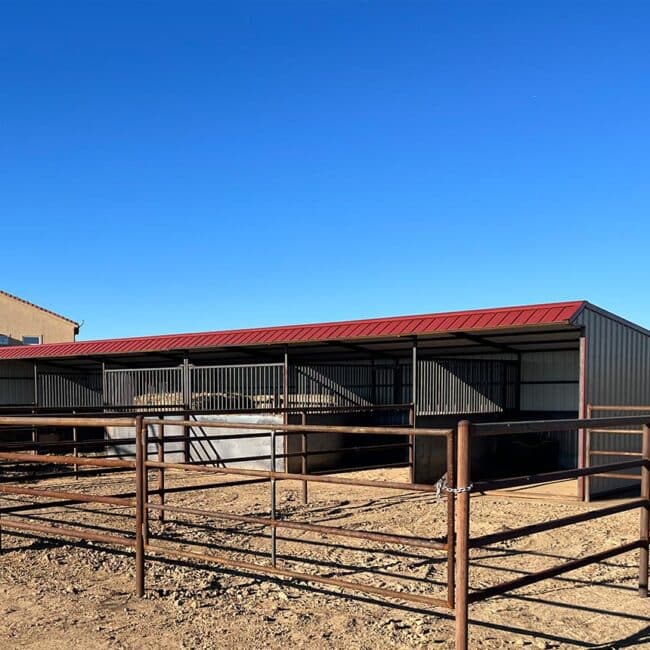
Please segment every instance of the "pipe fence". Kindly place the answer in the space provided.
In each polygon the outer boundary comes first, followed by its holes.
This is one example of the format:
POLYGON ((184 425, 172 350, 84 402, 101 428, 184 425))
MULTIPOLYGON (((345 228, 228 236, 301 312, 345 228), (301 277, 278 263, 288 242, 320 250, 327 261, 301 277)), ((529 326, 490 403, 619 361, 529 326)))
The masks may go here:
MULTIPOLYGON (((475 424, 462 420, 455 429, 416 429, 404 427, 367 427, 297 424, 274 425, 209 421, 190 417, 172 421, 174 427, 181 427, 182 434, 169 434, 170 421, 165 417, 151 416, 88 418, 42 417, 0 417, 0 426, 57 427, 121 427, 133 432, 119 441, 133 445, 134 459, 83 456, 84 441, 56 441, 56 453, 48 454, 35 447, 0 451, 3 475, 0 492, 32 500, 0 509, 0 531, 20 531, 34 535, 97 541, 133 549, 136 569, 135 592, 142 597, 145 589, 145 558, 161 557, 213 564, 250 573, 298 580, 454 612, 457 650, 469 648, 469 605, 631 551, 639 550, 639 596, 648 596, 648 557, 650 514, 650 414, 640 416, 475 424), (348 538, 442 553, 447 563, 446 597, 398 590, 326 575, 298 571, 283 564, 277 552, 278 531, 314 532, 327 537, 348 538), (446 501, 446 534, 436 538, 354 529, 282 518, 277 507, 277 481, 293 481, 303 484, 303 502, 308 503, 308 483, 444 496, 446 501), (588 429, 614 429, 641 426, 642 450, 638 457, 613 463, 530 475, 472 482, 470 458, 471 440, 488 436, 588 429), (475 537, 470 537, 470 493, 620 472, 639 468, 641 472, 641 497, 594 510, 475 537), (288 452, 286 443, 278 453, 278 442, 297 436, 302 440, 323 433, 357 436, 403 436, 409 445, 415 436, 434 436, 446 439, 446 474, 436 485, 308 473, 305 460, 315 452, 304 446, 297 452, 288 452), (638 539, 492 586, 470 590, 471 550, 638 509, 640 514, 638 539), (170 547, 166 538, 153 538, 149 522, 153 512, 164 525, 165 517, 199 517, 209 520, 254 524, 270 530, 270 542, 265 563, 170 547), (30 522, 19 518, 21 514, 46 507, 41 500, 47 498, 50 507, 82 503, 93 503, 130 509, 134 512, 133 530, 129 534, 98 533, 74 527, 30 522), (177 443, 186 441, 197 425, 204 429, 209 440, 261 438, 269 442, 269 454, 256 454, 269 461, 269 468, 232 467, 233 463, 249 462, 249 457, 233 457, 211 466, 202 462, 170 461, 168 455, 177 443), (26 487, 19 471, 28 465, 75 467, 76 471, 54 475, 92 475, 118 471, 132 474, 134 486, 129 494, 91 495, 82 492, 26 487), (268 483, 269 516, 171 505, 166 497, 177 492, 268 483), (177 475, 201 475, 222 479, 208 484, 169 486, 165 481, 170 471, 177 475), (297 457, 301 462, 301 471, 289 471, 286 462, 297 457)), ((300 538, 281 538, 300 543, 300 538)))

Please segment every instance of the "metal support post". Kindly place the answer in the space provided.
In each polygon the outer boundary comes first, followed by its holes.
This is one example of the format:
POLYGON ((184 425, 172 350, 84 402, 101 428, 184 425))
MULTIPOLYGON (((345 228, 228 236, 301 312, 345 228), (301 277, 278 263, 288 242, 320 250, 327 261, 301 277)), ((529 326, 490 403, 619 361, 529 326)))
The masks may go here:
MULTIPOLYGON (((305 432, 301 432, 301 473, 306 476, 308 469, 308 456, 307 458, 308 450, 308 436, 305 432)), ((304 505, 308 504, 308 480, 302 480, 302 501, 304 505)), ((304 427, 306 423, 306 414, 303 410, 301 414, 301 423, 304 427)))
POLYGON ((144 541, 143 535, 144 515, 144 496, 143 491, 144 483, 143 474, 144 470, 143 439, 143 416, 137 416, 135 423, 136 453, 136 501, 135 524, 135 566, 136 593, 138 597, 143 597, 145 589, 144 541))
MULTIPOLYGON (((275 525, 276 517, 276 478, 270 478, 271 494, 271 562, 273 567, 276 567, 276 562, 277 530, 275 525)), ((276 432, 274 428, 271 432, 271 468, 274 473, 276 470, 276 432)))
POLYGON ((470 424, 467 420, 458 423, 457 444, 457 464, 458 468, 457 477, 458 488, 456 510, 456 583, 455 606, 455 628, 456 650, 468 650, 468 602, 469 580, 469 527, 470 505, 470 424))
MULTIPOLYGON (((165 503, 165 471, 163 467, 160 467, 158 474, 158 488, 160 492, 160 504, 164 508, 159 510, 158 517, 161 524, 164 524, 165 518, 165 512, 164 507, 165 503)), ((164 424, 158 424, 158 462, 165 463, 165 454, 164 441, 165 429, 164 424)), ((161 421, 164 416, 160 415, 161 421)))

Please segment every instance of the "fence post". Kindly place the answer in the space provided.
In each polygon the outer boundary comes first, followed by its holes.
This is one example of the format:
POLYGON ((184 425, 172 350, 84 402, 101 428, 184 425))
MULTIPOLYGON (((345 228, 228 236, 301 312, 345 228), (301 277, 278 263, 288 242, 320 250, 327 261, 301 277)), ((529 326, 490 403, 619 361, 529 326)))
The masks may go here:
MULTIPOLYGON (((277 529, 275 524, 276 520, 276 481, 275 477, 270 478, 271 494, 271 562, 273 567, 276 567, 277 562, 276 558, 277 542, 277 529)), ((271 429, 271 471, 276 472, 276 429, 271 429)))
MULTIPOLYGON (((307 455, 308 451, 308 437, 304 430, 301 434, 301 473, 306 476, 308 469, 308 459, 307 455)), ((302 480, 302 504, 308 504, 308 480, 302 480)), ((306 414, 303 410, 301 413, 301 425, 306 426, 306 414)))
POLYGON ((149 460, 149 426, 144 422, 142 431, 143 461, 142 481, 143 483, 142 489, 143 503, 143 541, 146 546, 149 542, 149 519, 150 515, 148 506, 149 502, 149 496, 148 469, 145 462, 149 460))
POLYGON ((469 571, 469 526, 470 504, 470 423, 464 420, 458 423, 457 436, 457 482, 458 486, 456 512, 456 574, 455 597, 455 630, 456 650, 468 650, 468 593, 469 571))
POLYGON ((145 468, 144 464, 143 443, 143 416, 137 416, 135 420, 136 456, 136 501, 135 524, 135 531, 136 593, 138 597, 143 597, 145 589, 144 544, 143 532, 144 520, 144 496, 143 492, 144 484, 143 475, 145 468))
POLYGON ((646 423, 643 427, 642 440, 642 457, 641 480, 641 498, 645 500, 645 505, 641 507, 640 516, 640 549, 639 572, 639 596, 648 598, 649 559, 650 517, 650 425, 646 423))
MULTIPOLYGON (((164 437, 165 433, 164 424, 158 424, 158 462, 165 463, 165 458, 164 437)), ((164 507, 165 503, 165 471, 163 467, 160 467, 158 475, 158 487, 160 491, 160 505, 164 507)), ((165 513, 164 509, 160 509, 158 518, 161 524, 164 524, 165 518, 165 513)), ((160 415, 160 419, 162 420, 164 416, 160 415)))
MULTIPOLYGON (((453 609, 455 601, 455 524, 456 509, 455 495, 451 490, 447 495, 447 560, 448 564, 447 569, 447 598, 449 607, 453 609)), ((447 459, 447 485, 452 490, 456 488, 456 431, 453 430, 446 435, 447 459)))

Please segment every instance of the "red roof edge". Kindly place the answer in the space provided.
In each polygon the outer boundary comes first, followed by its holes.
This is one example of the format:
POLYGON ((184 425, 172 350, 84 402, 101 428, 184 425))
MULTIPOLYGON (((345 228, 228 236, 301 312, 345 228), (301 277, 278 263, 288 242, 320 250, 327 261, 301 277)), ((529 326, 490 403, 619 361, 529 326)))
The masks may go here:
POLYGON ((77 356, 101 356, 194 349, 205 349, 235 346, 245 346, 344 340, 394 338, 459 331, 473 331, 540 326, 551 324, 570 323, 585 305, 586 301, 573 301, 488 309, 484 309, 345 321, 182 334, 175 334, 22 346, 11 346, 0 348, 0 359, 20 359, 55 358, 77 356), (502 316, 496 325, 486 327, 481 324, 498 315, 502 316))

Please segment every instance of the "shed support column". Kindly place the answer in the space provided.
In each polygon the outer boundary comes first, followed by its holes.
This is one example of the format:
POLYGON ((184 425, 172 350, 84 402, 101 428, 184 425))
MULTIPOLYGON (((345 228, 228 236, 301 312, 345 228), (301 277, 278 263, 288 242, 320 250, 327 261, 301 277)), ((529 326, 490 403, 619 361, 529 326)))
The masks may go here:
MULTIPOLYGON (((417 339, 414 339, 412 349, 412 368, 411 372, 412 376, 411 399, 412 404, 409 413, 410 418, 409 425, 415 429, 417 425, 417 339)), ((415 483, 415 448, 417 436, 410 434, 409 439, 408 457, 410 482, 415 483)))
MULTIPOLYGON (((289 421, 289 414, 288 410, 289 406, 289 361, 288 346, 284 346, 283 369, 283 423, 286 427, 289 421)), ((285 430, 283 437, 283 453, 285 456, 283 465, 284 467, 284 471, 288 471, 288 464, 289 460, 286 455, 287 451, 287 443, 288 437, 285 430)))
MULTIPOLYGON (((586 374, 587 364, 587 342, 584 333, 580 336, 579 349, 579 394, 578 417, 582 419, 586 417, 587 407, 586 374)), ((585 428, 578 431, 578 468, 582 469, 589 465, 589 459, 587 456, 587 432, 585 428)), ((579 499, 589 501, 589 495, 586 489, 587 482, 584 477, 578 477, 578 495, 579 499)))
MULTIPOLYGON (((33 366, 34 397, 34 406, 33 413, 38 413, 39 400, 38 381, 38 364, 34 361, 33 366)), ((36 427, 32 426, 31 436, 33 445, 33 449, 32 454, 37 455, 38 453, 37 445, 38 439, 38 432, 36 427)))

